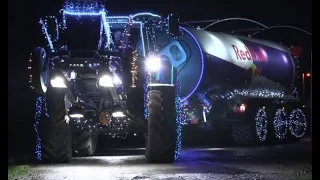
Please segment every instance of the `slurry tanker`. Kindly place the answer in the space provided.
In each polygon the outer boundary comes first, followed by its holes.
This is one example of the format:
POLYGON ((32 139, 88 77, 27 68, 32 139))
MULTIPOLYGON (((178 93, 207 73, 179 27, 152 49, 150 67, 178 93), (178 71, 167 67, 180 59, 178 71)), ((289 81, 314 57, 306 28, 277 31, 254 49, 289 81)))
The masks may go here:
POLYGON ((222 124, 231 128, 234 141, 239 144, 263 143, 271 139, 284 139, 290 137, 302 138, 306 129, 306 118, 298 96, 297 74, 298 70, 288 48, 273 42, 217 32, 213 32, 181 26, 177 15, 172 14, 164 18, 152 13, 142 13, 120 16, 113 16, 107 12, 104 6, 95 1, 67 1, 59 16, 47 16, 39 19, 43 40, 31 53, 29 61, 30 88, 39 95, 37 99, 35 129, 38 137, 36 152, 38 159, 49 162, 68 162, 72 156, 87 156, 95 154, 99 134, 109 135, 115 138, 125 137, 129 134, 137 133, 144 134, 146 143, 145 155, 148 162, 171 162, 178 158, 181 145, 181 128, 193 123, 200 123, 214 131, 222 124))

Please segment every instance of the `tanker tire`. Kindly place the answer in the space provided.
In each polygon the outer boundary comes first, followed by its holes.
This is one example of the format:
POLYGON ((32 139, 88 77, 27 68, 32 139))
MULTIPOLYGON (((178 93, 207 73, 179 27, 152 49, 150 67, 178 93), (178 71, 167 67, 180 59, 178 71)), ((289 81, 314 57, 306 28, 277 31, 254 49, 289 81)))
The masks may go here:
POLYGON ((97 139, 98 141, 97 135, 98 134, 87 131, 83 130, 85 131, 74 132, 73 135, 73 142, 72 140, 73 148, 73 156, 82 157, 87 156, 91 156, 95 154, 97 146, 97 139))
POLYGON ((42 145, 42 161, 50 163, 65 163, 70 162, 72 155, 72 149, 71 134, 68 123, 65 118, 66 118, 66 113, 64 97, 65 99, 65 93, 64 89, 53 89, 50 85, 46 95, 47 102, 47 106, 49 117, 49 119, 45 119, 40 122, 40 133, 42 145))
POLYGON ((232 135, 234 140, 237 145, 252 145, 256 143, 256 140, 254 136, 254 130, 252 126, 253 125, 244 124, 246 125, 240 124, 233 124, 232 127, 232 135))
POLYGON ((145 157, 149 163, 172 163, 175 159, 175 152, 177 136, 176 129, 176 123, 175 100, 175 88, 171 86, 167 86, 159 88, 162 90, 153 90, 149 91, 148 111, 149 114, 148 119, 148 131, 146 137, 146 142, 145 157))

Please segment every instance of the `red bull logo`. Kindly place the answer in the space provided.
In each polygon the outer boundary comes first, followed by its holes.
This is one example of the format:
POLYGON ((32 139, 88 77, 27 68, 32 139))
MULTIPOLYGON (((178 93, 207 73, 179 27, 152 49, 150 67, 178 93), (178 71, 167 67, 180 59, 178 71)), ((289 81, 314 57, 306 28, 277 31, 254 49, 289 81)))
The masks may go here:
POLYGON ((235 45, 231 44, 233 45, 231 45, 233 49, 237 59, 240 60, 251 60, 259 62, 266 62, 268 61, 266 52, 261 48, 257 48, 249 47, 245 46, 245 50, 241 49, 240 49, 235 45))

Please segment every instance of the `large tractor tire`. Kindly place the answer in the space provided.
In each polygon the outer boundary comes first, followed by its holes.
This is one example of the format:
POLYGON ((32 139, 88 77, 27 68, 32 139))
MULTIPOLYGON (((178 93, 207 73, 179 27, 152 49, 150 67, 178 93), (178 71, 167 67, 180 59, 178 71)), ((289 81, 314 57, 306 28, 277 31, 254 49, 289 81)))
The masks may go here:
POLYGON ((84 130, 82 131, 74 132, 72 137, 73 137, 72 143, 73 145, 73 156, 83 157, 86 156, 91 156, 95 154, 97 146, 97 143, 98 137, 96 133, 90 132, 88 130, 84 130))
POLYGON ((47 119, 40 121, 40 133, 42 144, 42 158, 45 162, 54 163, 61 163, 70 162, 72 155, 72 148, 71 135, 69 125, 69 121, 68 117, 66 113, 65 102, 65 90, 63 89, 52 88, 50 84, 46 96, 49 119, 47 119))
POLYGON ((177 143, 177 133, 176 129, 177 127, 176 122, 175 99, 175 86, 158 86, 156 87, 151 87, 151 89, 148 93, 148 131, 146 137, 146 142, 145 157, 149 163, 172 163, 175 159, 175 150, 177 143))
POLYGON ((45 162, 54 163, 69 162, 71 158, 71 146, 69 125, 68 123, 65 105, 65 89, 54 89, 49 83, 49 65, 44 48, 38 47, 33 49, 29 60, 30 64, 29 68, 30 74, 30 78, 29 82, 31 87, 35 93, 40 94, 46 93, 47 107, 49 118, 41 120, 39 126, 39 131, 41 139, 41 150, 42 160, 45 162))
POLYGON ((31 88, 35 93, 39 94, 46 93, 48 84, 48 76, 49 76, 48 72, 49 65, 47 57, 46 58, 46 53, 45 49, 40 47, 37 47, 32 50, 30 56, 28 69, 30 77, 29 78, 29 84, 31 88))

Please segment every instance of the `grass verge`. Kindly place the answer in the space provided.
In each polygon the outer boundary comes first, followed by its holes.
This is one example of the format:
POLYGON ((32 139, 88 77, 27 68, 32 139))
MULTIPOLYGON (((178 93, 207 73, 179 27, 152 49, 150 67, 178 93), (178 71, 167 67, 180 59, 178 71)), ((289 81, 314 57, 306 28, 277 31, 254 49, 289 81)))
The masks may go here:
POLYGON ((32 169, 29 165, 10 165, 12 166, 8 166, 8 180, 14 180, 18 177, 23 175, 33 170, 32 169))

